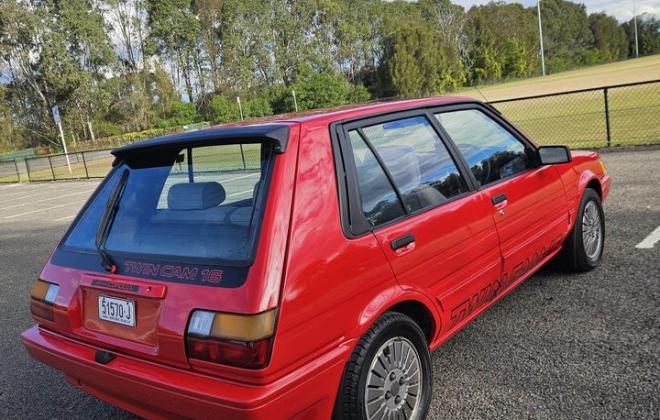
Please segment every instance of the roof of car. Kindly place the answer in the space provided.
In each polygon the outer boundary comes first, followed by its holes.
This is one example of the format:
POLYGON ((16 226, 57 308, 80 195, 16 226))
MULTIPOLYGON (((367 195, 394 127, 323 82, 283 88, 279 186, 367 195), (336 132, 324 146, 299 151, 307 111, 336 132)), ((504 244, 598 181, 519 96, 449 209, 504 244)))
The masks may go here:
POLYGON ((360 104, 346 105, 332 108, 313 110, 295 114, 288 114, 279 116, 279 119, 297 122, 306 122, 316 120, 324 120, 331 119, 335 121, 374 114, 424 107, 428 107, 469 101, 474 102, 475 98, 458 96, 446 96, 442 97, 433 97, 417 99, 395 100, 381 100, 360 104))
POLYGON ((214 126, 195 131, 191 131, 156 137, 124 146, 113 150, 112 155, 119 156, 140 150, 171 145, 180 145, 195 146, 202 145, 210 140, 237 138, 248 140, 256 140, 266 138, 276 141, 276 151, 281 153, 286 150, 290 126, 298 124, 316 121, 324 123, 362 117, 384 113, 424 107, 429 107, 464 102, 477 102, 471 97, 450 96, 452 97, 435 97, 419 99, 376 101, 363 104, 342 106, 333 108, 315 110, 297 113, 279 115, 233 123, 214 126))

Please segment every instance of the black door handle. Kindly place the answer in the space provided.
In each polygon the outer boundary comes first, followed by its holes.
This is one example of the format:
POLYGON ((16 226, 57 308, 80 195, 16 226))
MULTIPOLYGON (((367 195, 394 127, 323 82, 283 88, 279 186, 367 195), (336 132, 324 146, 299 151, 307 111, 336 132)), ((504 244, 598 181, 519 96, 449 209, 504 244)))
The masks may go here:
POLYGON ((495 205, 499 204, 507 200, 508 198, 506 194, 504 193, 502 193, 498 195, 491 198, 492 204, 495 205))
POLYGON ((414 242, 415 238, 413 234, 408 234, 406 235, 398 238, 391 241, 390 243, 392 250, 396 250, 404 247, 414 242))

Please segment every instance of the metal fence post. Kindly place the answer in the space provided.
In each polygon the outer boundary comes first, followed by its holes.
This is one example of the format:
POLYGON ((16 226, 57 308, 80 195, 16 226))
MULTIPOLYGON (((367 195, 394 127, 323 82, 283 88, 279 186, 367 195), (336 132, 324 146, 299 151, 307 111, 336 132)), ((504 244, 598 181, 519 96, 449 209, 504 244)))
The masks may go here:
POLYGON ((244 144, 239 144, 241 155, 243 167, 244 171, 246 168, 246 163, 244 154, 243 145, 244 144))
POLYGON ((18 165, 16 159, 13 160, 16 173, 17 177, 17 182, 19 182, 21 181, 20 177, 20 173, 18 167, 18 165))
POLYGON ((56 180, 55 173, 54 175, 54 170, 52 165, 52 161, 50 156, 48 156, 48 160, 53 180, 56 180))
POLYGON ((85 172, 85 175, 87 179, 89 179, 89 175, 88 170, 86 163, 85 156, 85 152, 81 152, 82 159, 85 172))
POLYGON ((29 159, 24 159, 24 162, 26 167, 26 171, 28 179, 28 182, 31 182, 30 170, 29 163, 29 159))
POLYGON ((603 90, 604 94, 605 116, 606 127, 607 139, 607 147, 611 147, 611 136, 610 121, 609 108, 608 93, 608 89, 606 86, 603 90))

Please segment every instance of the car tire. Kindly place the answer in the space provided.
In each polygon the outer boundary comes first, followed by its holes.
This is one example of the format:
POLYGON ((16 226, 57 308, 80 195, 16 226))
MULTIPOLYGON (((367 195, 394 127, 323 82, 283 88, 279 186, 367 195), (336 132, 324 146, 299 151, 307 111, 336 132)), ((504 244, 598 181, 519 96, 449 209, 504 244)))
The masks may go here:
POLYGON ((594 189, 587 188, 582 196, 575 224, 564 245, 564 260, 569 270, 580 272, 590 271, 601 263, 605 242, 605 233, 604 214, 600 197, 594 189))
POLYGON ((339 390, 333 416, 337 420, 362 420, 372 418, 385 418, 385 412, 405 412, 408 419, 424 419, 428 411, 431 397, 431 379, 432 373, 429 350, 425 336, 420 327, 408 316, 395 312, 387 312, 377 320, 357 344, 346 366, 339 390))

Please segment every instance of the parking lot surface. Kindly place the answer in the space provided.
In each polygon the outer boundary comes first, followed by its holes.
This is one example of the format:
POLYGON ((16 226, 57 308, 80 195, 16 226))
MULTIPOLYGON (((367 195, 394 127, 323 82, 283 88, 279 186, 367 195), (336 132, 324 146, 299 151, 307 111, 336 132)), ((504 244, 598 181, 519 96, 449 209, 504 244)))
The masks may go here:
MULTIPOLYGON (((564 273, 555 261, 523 284, 432 354, 434 388, 429 419, 464 419, 487 418, 514 419, 660 418, 660 242, 649 248, 652 239, 646 239, 645 247, 636 247, 660 225, 660 147, 607 152, 602 155, 613 180, 612 192, 605 206, 607 233, 603 266, 589 273, 579 275, 564 273)), ((31 360, 20 342, 19 334, 31 325, 28 304, 29 291, 47 257, 79 209, 97 185, 98 181, 0 185, 0 405, 0 418, 133 418, 126 413, 69 386, 59 372, 31 360)))

